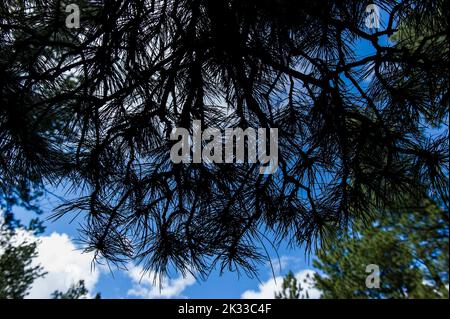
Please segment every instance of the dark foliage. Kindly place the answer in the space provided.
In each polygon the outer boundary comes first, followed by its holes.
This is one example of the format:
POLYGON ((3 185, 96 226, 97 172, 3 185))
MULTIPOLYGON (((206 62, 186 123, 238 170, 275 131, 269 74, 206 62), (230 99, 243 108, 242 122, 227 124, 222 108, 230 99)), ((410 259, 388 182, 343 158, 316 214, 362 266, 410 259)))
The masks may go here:
POLYGON ((314 275, 315 288, 321 291, 323 299, 349 299, 353 298, 364 299, 385 299, 389 298, 398 299, 422 299, 449 298, 449 212, 443 210, 430 199, 424 199, 411 201, 412 207, 390 212, 379 218, 371 228, 360 227, 359 232, 341 235, 339 240, 317 254, 317 258, 314 262, 314 267, 320 271, 314 275), (368 274, 366 267, 375 264, 379 267, 379 276, 380 283, 378 288, 367 288, 366 283, 368 274))
POLYGON ((419 192, 417 185, 427 185, 448 206, 448 20, 447 1, 379 1, 199 0, 76 1, 81 7, 81 29, 65 28, 66 14, 61 0, 3 1, 0 5, 0 185, 5 191, 21 182, 27 184, 68 182, 83 195, 60 208, 56 217, 71 212, 82 212, 86 218, 82 232, 87 249, 96 251, 98 256, 119 264, 130 259, 142 261, 147 269, 164 272, 171 267, 205 276, 215 265, 223 269, 243 269, 251 274, 262 253, 268 232, 274 233, 277 240, 287 239, 294 245, 320 243, 337 230, 348 227, 352 220, 370 220, 370 213, 397 200, 404 194, 419 192), (259 175, 257 165, 231 165, 173 164, 168 157, 172 142, 167 138, 174 127, 190 127, 193 119, 200 119, 204 126, 274 127, 279 129, 280 167, 276 174, 269 176, 259 175), (415 36, 426 27, 428 34, 414 50, 387 41, 400 22, 407 23, 415 36), (378 30, 367 29, 365 7, 373 2, 389 14, 386 25, 378 30), (371 47, 372 53, 361 57, 354 49, 362 43, 371 47))
MULTIPOLYGON (((84 280, 80 280, 77 284, 71 286, 66 292, 56 291, 52 293, 52 298, 55 299, 84 299, 88 298, 89 291, 88 290, 85 285, 85 284, 84 280)), ((100 293, 97 293, 94 297, 94 299, 101 299, 101 297, 100 293)))
POLYGON ((45 276, 46 273, 40 265, 34 265, 33 260, 37 255, 37 245, 36 241, 25 237, 21 238, 17 232, 18 227, 31 233, 38 234, 42 231, 42 224, 32 222, 29 227, 25 228, 20 222, 9 215, 5 219, 0 214, 0 299, 21 299, 28 295, 29 291, 33 282, 37 279, 45 276))
MULTIPOLYGON (((302 283, 298 281, 292 271, 288 271, 290 272, 283 278, 282 288, 280 292, 275 292, 275 299, 309 299, 309 294, 308 289, 302 288, 302 283)), ((306 285, 313 280, 308 273, 303 281, 303 284, 306 285)))

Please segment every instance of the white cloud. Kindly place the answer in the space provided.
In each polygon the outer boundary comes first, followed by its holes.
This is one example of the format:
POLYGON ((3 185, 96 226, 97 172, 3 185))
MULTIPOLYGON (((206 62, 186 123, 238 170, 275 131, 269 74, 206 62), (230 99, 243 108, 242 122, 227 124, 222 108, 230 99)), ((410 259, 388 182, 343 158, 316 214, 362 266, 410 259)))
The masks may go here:
POLYGON ((76 247, 67 234, 52 233, 51 235, 38 237, 38 248, 37 246, 38 255, 33 261, 34 265, 40 264, 48 273, 45 277, 35 280, 27 298, 49 298, 52 292, 56 290, 64 292, 72 285, 77 283, 80 280, 84 280, 86 288, 92 293, 99 279, 100 273, 99 269, 91 269, 93 257, 92 253, 83 253, 76 247))
POLYGON ((185 277, 181 276, 175 279, 170 279, 164 276, 161 281, 162 285, 160 289, 159 283, 160 281, 158 275, 155 278, 155 273, 153 272, 144 273, 142 267, 133 266, 127 274, 131 279, 133 283, 133 287, 128 291, 128 295, 141 298, 149 299, 166 298, 164 299, 173 298, 181 298, 184 290, 196 282, 195 278, 190 273, 185 277))
MULTIPOLYGON (((282 276, 278 276, 258 285, 258 291, 251 290, 245 291, 241 296, 242 299, 274 299, 275 293, 281 291, 282 288, 283 278, 282 276)), ((320 291, 313 287, 312 280, 315 273, 313 270, 306 269, 299 272, 295 274, 297 281, 301 284, 303 288, 307 290, 310 299, 319 299, 321 294, 320 291)))
POLYGON ((274 269, 272 270, 277 274, 284 272, 288 268, 299 268, 297 267, 301 260, 301 259, 297 257, 293 256, 282 256, 278 258, 272 258, 270 262, 267 266, 274 269))

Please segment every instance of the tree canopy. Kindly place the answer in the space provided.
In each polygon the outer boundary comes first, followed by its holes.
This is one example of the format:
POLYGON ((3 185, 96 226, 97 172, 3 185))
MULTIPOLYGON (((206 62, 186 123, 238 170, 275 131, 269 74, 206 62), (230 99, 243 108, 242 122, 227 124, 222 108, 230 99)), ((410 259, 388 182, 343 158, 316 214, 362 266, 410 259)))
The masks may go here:
MULTIPOLYGON (((309 299, 309 294, 308 289, 302 288, 302 283, 298 281, 294 274, 290 271, 283 279, 282 288, 280 292, 275 292, 275 299, 309 299)), ((308 273, 304 281, 304 286, 312 279, 308 273)))
MULTIPOLYGON (((58 291, 58 290, 52 293, 53 300, 54 299, 86 299, 88 296, 89 292, 87 288, 86 289, 84 280, 80 280, 77 284, 73 285, 65 292, 58 291)), ((94 299, 101 299, 101 295, 102 294, 98 293, 94 296, 94 299)))
POLYGON ((386 298, 448 298, 449 270, 449 225, 448 212, 441 209, 432 201, 425 199, 417 205, 404 210, 390 212, 377 220, 372 227, 361 227, 359 232, 344 235, 337 241, 319 253, 314 263, 319 272, 315 276, 315 288, 321 290, 323 298, 373 298, 377 299, 386 298), (367 265, 378 265, 380 286, 375 288, 366 286, 366 277, 370 276, 366 271, 367 265))
POLYGON ((68 184, 79 196, 60 207, 55 217, 69 213, 82 213, 84 224, 81 234, 87 250, 95 251, 98 257, 116 263, 134 260, 143 262, 145 268, 164 274, 170 266, 202 276, 216 266, 222 269, 242 269, 252 274, 256 262, 264 258, 262 246, 268 243, 269 232, 278 241, 287 240, 296 245, 311 247, 330 238, 329 234, 348 227, 355 220, 367 220, 371 213, 396 201, 402 196, 422 191, 418 185, 427 185, 448 207, 448 6, 446 1, 380 0, 375 1, 203 0, 79 0, 81 28, 67 28, 65 8, 61 0, 5 0, 0 5, 0 186, 4 193, 21 184, 27 186, 68 184), (279 133, 279 169, 274 175, 259 175, 257 165, 239 164, 175 164, 170 161, 170 133, 176 126, 191 129, 192 120, 201 120, 203 127, 277 128, 279 133), (407 23, 412 35, 427 27, 427 33, 413 51, 387 41, 400 23, 407 23), (380 29, 368 29, 365 25, 367 4, 377 4, 386 15, 380 29), (361 45, 370 48, 367 55, 358 54, 361 45))
MULTIPOLYGON (((41 212, 40 208, 33 202, 34 196, 24 190, 20 195, 15 194, 15 198, 12 193, 6 200, 0 192, 0 299, 22 299, 29 295, 34 282, 38 279, 44 277, 48 274, 42 266, 33 261, 38 255, 39 236, 44 232, 45 228, 42 221, 37 218, 32 218, 27 226, 22 224, 22 222, 16 218, 11 207, 18 204, 33 213, 41 212)), ((89 292, 85 285, 84 280, 80 280, 77 284, 71 285, 66 292, 56 291, 52 294, 53 299, 76 299, 89 298, 89 292)), ((98 292, 93 298, 100 299, 101 295, 98 292)))
MULTIPOLYGON (((29 291, 33 282, 37 279, 46 275, 46 273, 40 265, 33 265, 32 262, 37 255, 37 245, 35 241, 23 239, 23 242, 18 241, 16 231, 11 220, 3 221, 3 216, 0 215, 0 299, 21 299, 28 295, 29 291)), ((28 229, 26 231, 35 232, 39 232, 39 229, 28 229)))

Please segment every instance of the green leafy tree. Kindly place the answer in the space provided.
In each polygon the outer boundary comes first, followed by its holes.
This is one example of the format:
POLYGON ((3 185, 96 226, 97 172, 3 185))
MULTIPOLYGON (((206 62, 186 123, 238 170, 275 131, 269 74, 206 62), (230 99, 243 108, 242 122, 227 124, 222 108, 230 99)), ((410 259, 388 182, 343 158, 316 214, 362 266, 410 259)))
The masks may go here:
POLYGON ((15 207, 20 207, 32 214, 39 216, 42 212, 37 202, 42 193, 36 183, 31 181, 31 184, 17 181, 11 188, 4 178, 0 181, 0 299, 18 299, 23 298, 28 294, 32 284, 37 279, 46 275, 46 273, 40 265, 33 265, 32 262, 37 255, 37 244, 35 240, 22 236, 18 238, 19 233, 22 231, 36 236, 43 233, 44 229, 43 223, 38 218, 32 218, 28 225, 23 225, 15 216, 13 212, 15 207))
MULTIPOLYGON (((43 277, 47 274, 44 270, 42 266, 33 264, 33 260, 37 255, 37 241, 24 238, 18 238, 18 229, 37 235, 41 233, 42 229, 42 223, 35 228, 36 223, 31 223, 29 227, 25 227, 18 221, 14 219, 8 222, 0 221, 0 299, 22 299, 28 295, 34 281, 39 278, 43 277), (17 229, 12 225, 21 225, 17 229)), ((55 291, 52 295, 52 299, 75 299, 88 298, 89 291, 85 286, 85 282, 81 279, 77 284, 73 285, 65 292, 55 291)), ((100 299, 100 293, 97 293, 94 298, 100 299)))
MULTIPOLYGON (((73 285, 65 292, 64 293, 59 291, 58 290, 52 293, 52 298, 55 299, 86 299, 88 296, 89 292, 87 288, 86 289, 84 280, 80 280, 77 284, 73 285)), ((101 299, 101 297, 100 293, 97 293, 94 298, 95 299, 101 299)))
POLYGON ((36 241, 27 241, 17 242, 15 230, 7 223, 0 223, 0 299, 20 299, 26 296, 33 282, 38 278, 43 277, 46 273, 40 265, 32 266, 32 260, 37 256, 36 245, 36 241))
MULTIPOLYGON (((275 299, 309 299, 309 294, 307 289, 303 288, 301 283, 299 283, 297 279, 291 271, 290 271, 283 280, 282 289, 280 292, 275 293, 275 299)), ((305 285, 310 278, 309 274, 307 274, 304 280, 305 285)))
POLYGON ((422 200, 420 207, 401 210, 384 214, 374 222, 373 227, 361 224, 357 225, 354 232, 341 236, 318 253, 314 265, 319 271, 314 278, 317 289, 321 290, 324 298, 448 298, 449 242, 449 225, 448 212, 441 209, 432 200, 422 200), (380 270, 380 288, 368 288, 365 281, 370 274, 366 272, 366 266, 376 264, 380 270))
MULTIPOLYGON (((315 276, 317 288, 323 290, 323 298, 431 298, 448 297, 448 213, 438 208, 429 200, 420 210, 398 212, 378 219, 373 228, 367 229, 361 222, 359 226, 364 230, 351 235, 345 235, 343 241, 336 242, 318 255, 315 265, 324 272, 315 276), (365 272, 366 266, 374 262, 380 267, 382 283, 380 289, 369 290, 364 284, 369 274, 365 272)), ((405 15, 391 39, 397 49, 409 59, 421 56, 422 67, 414 69, 406 67, 408 77, 399 82, 411 92, 419 91, 424 87, 431 86, 428 81, 432 78, 434 90, 438 91, 444 86, 448 86, 448 75, 446 71, 449 49, 444 23, 447 12, 442 2, 436 4, 436 9, 432 14, 422 11, 420 27, 417 23, 417 17, 412 13, 405 15)), ((428 104, 424 115, 436 130, 440 128, 439 118, 442 114, 435 108, 448 103, 448 94, 445 94, 428 104)), ((287 292, 283 293, 283 298, 288 298, 288 295, 296 295, 297 287, 291 276, 285 278, 287 292)), ((441 204, 448 209, 448 199, 437 187, 436 191, 443 200, 441 204)), ((448 183, 448 177, 441 182, 448 183)), ((420 6, 415 9, 422 10, 420 6)))
MULTIPOLYGON (((17 185, 16 180, 36 180, 45 183, 70 182, 77 194, 59 209, 57 216, 83 211, 87 216, 82 235, 86 248, 113 263, 141 261, 146 269, 165 274, 173 264, 178 270, 206 276, 215 267, 233 270, 243 268, 251 274, 264 256, 259 236, 272 235, 299 245, 311 245, 354 219, 367 220, 363 212, 384 208, 405 192, 411 192, 426 179, 442 199, 448 198, 448 133, 436 136, 421 128, 429 125, 430 114, 435 125, 448 119, 448 84, 448 74, 448 58, 436 51, 436 41, 448 28, 447 17, 440 17, 433 43, 414 55, 386 44, 385 37, 394 34, 398 24, 411 12, 412 27, 422 29, 447 1, 392 0, 304 1, 273 0, 113 1, 79 0, 82 21, 79 29, 66 28, 63 2, 56 0, 4 0, 0 6, 0 175, 7 185, 17 185), (174 128, 184 127, 192 132, 192 121, 199 119, 204 127, 277 128, 279 133, 279 170, 272 176, 260 176, 257 165, 203 165, 194 163, 176 164, 169 159, 173 142, 168 138, 174 128), (373 3, 384 9, 391 23, 379 30, 367 29, 365 23, 367 5, 373 3), (372 47, 374 54, 362 57, 356 48, 361 41, 372 47), (53 131, 47 128, 56 114, 65 114, 53 131)), ((438 45, 448 47, 447 35, 438 45)))
MULTIPOLYGON (((412 12, 403 18, 397 29, 390 39, 395 44, 395 48, 404 55, 406 59, 414 59, 420 56, 420 62, 423 66, 419 68, 413 68, 405 67, 403 71, 407 73, 407 77, 401 80, 400 85, 404 87, 414 94, 427 87, 433 91, 438 92, 449 85, 448 79, 449 49, 447 34, 448 12, 448 3, 440 2, 435 2, 433 13, 424 11, 420 18, 422 22, 420 26, 417 23, 417 17, 412 12)), ((444 110, 439 107, 445 105, 449 105, 449 98, 448 93, 439 95, 435 99, 431 99, 430 103, 421 105, 424 110, 423 116, 435 130, 439 130, 448 136, 448 117, 441 118, 444 110)), ((448 194, 444 195, 438 187, 436 190, 444 201, 443 204, 448 206, 448 194)), ((441 181, 448 184, 448 180, 441 181)), ((409 99, 404 101, 409 104, 409 99)))
MULTIPOLYGON (((15 191, 5 194, 0 193, 0 299, 21 299, 27 296, 34 281, 39 278, 43 277, 47 274, 41 266, 33 264, 33 260, 37 255, 37 243, 36 239, 20 235, 25 232, 35 236, 42 234, 45 228, 39 218, 33 218, 27 226, 23 225, 20 220, 16 219, 13 212, 14 206, 20 206, 31 212, 39 214, 42 212, 36 202, 40 195, 24 188, 16 188, 15 191)), ((82 279, 81 281, 71 287, 64 293, 56 291, 51 295, 55 299, 78 299, 88 297, 88 291, 82 279)), ((95 298, 100 298, 100 294, 96 294, 95 298)))

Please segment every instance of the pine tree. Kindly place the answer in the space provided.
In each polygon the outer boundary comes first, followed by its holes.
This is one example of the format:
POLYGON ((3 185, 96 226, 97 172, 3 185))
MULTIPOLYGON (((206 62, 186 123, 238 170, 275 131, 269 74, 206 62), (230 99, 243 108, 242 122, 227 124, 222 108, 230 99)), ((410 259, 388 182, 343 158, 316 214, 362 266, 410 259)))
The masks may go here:
MULTIPOLYGON (((41 193, 22 188, 20 192, 16 191, 21 188, 16 188, 14 192, 9 194, 4 194, 0 193, 0 299, 22 299, 27 296, 35 280, 39 278, 45 277, 47 273, 41 265, 37 265, 33 262, 38 254, 37 248, 39 237, 45 230, 43 223, 39 218, 32 218, 28 225, 23 225, 15 216, 13 212, 14 208, 18 206, 25 208, 31 214, 41 214, 42 211, 36 202, 41 193)), ((85 286, 84 281, 80 280, 77 284, 72 286, 65 292, 56 291, 51 295, 55 299, 73 299, 86 298, 89 292, 85 286)), ((102 298, 98 292, 95 298, 98 299, 102 298)))
MULTIPOLYGON (((55 299, 84 299, 88 297, 89 292, 87 288, 86 289, 84 280, 80 280, 76 285, 72 285, 66 292, 56 291, 52 293, 52 298, 55 299)), ((94 298, 95 299, 101 299, 101 297, 100 293, 97 293, 94 298)))
MULTIPOLYGON (((291 270, 283 280, 282 289, 280 292, 275 292, 275 299, 309 299, 309 293, 307 288, 303 287, 301 282, 299 282, 292 272, 291 270)), ((303 284, 307 286, 311 279, 309 274, 306 274, 306 278, 304 280, 303 284)))
MULTIPOLYGON (((4 220, 4 217, 0 215, 0 299, 22 299, 28 294, 32 284, 38 278, 45 276, 46 273, 41 266, 32 264, 33 258, 37 257, 37 245, 35 241, 31 241, 24 239, 17 239, 16 226, 20 223, 16 220, 12 220, 10 214, 8 219, 4 220)), ((42 225, 35 229, 32 225, 27 229, 22 229, 32 233, 38 233, 42 230, 42 225)))
POLYGON ((142 262, 145 268, 164 275, 173 264, 178 270, 206 276, 216 265, 222 269, 242 269, 252 274, 265 256, 260 244, 263 238, 270 236, 310 248, 344 229, 354 220, 370 220, 370 213, 387 207, 406 193, 414 196, 425 182, 430 182, 430 193, 435 193, 448 206, 448 58, 437 47, 448 48, 448 20, 439 12, 448 12, 446 0, 427 1, 361 0, 338 1, 240 0, 167 0, 79 1, 80 28, 67 28, 64 2, 57 0, 5 0, 0 5, 0 161, 1 188, 10 189, 20 182, 27 185, 68 183, 80 195, 61 207, 55 217, 81 211, 87 215, 81 236, 87 250, 113 263, 142 262), (205 165, 192 163, 176 164, 170 160, 170 150, 174 143, 169 137, 174 128, 186 128, 192 133, 192 120, 200 120, 203 127, 277 128, 279 137, 279 169, 275 175, 260 175, 258 165, 244 164, 205 165), (430 23, 433 16, 436 21, 428 38, 430 42, 415 53, 385 42, 406 18, 410 29, 419 30, 430 23), (367 29, 366 24, 366 6, 374 3, 386 12, 388 24, 381 29, 367 29), (357 47, 362 42, 371 47, 372 55, 360 57, 357 47))
POLYGON ((374 222, 373 226, 359 225, 353 233, 342 236, 317 255, 314 265, 319 271, 315 276, 315 287, 322 291, 322 298, 448 298, 449 268, 449 227, 448 212, 441 209, 432 200, 424 200, 419 207, 412 207, 405 210, 388 212, 374 222), (380 288, 371 288, 366 286, 366 280, 369 275, 366 271, 368 265, 377 265, 380 270, 380 288))
POLYGON ((299 299, 300 295, 299 290, 300 292, 300 287, 297 282, 297 280, 292 272, 293 271, 290 271, 283 280, 282 288, 281 292, 276 293, 275 296, 276 299, 299 299))

